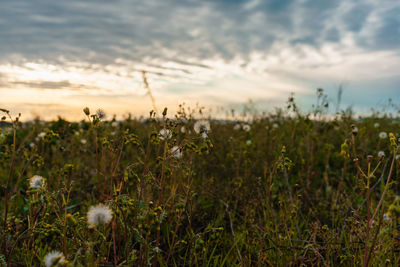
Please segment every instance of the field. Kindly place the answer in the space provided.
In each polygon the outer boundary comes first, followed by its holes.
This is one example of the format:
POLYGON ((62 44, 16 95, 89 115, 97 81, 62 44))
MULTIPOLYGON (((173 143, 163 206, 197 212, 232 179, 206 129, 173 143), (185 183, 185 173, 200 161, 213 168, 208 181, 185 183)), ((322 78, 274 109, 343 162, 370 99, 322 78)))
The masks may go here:
POLYGON ((127 118, 120 121, 106 117, 102 111, 94 112, 85 108, 86 121, 70 122, 60 119, 49 122, 36 121, 21 123, 6 110, 2 110, 3 116, 0 137, 0 178, 1 182, 0 223, 0 266, 177 266, 396 266, 400 264, 399 244, 400 206, 397 156, 400 121, 397 115, 381 113, 358 117, 349 110, 327 116, 327 103, 321 100, 310 113, 302 113, 297 109, 294 99, 290 97, 287 108, 264 114, 232 115, 231 120, 216 120, 204 115, 201 108, 189 109, 182 106, 178 114, 150 114, 148 118, 127 118))

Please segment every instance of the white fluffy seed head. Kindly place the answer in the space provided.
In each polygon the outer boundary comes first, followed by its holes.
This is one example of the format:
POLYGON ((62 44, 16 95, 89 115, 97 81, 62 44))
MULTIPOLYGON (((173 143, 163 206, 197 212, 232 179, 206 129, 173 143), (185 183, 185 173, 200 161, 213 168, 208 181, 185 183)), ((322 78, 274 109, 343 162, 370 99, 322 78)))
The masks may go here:
POLYGON ((43 188, 45 185, 45 179, 41 176, 37 175, 33 175, 29 180, 29 184, 30 188, 35 189, 43 188))
POLYGON ((44 259, 44 263, 46 267, 57 266, 60 264, 65 262, 65 258, 63 254, 61 252, 57 251, 54 251, 47 253, 44 259))
POLYGON ((200 133, 206 133, 210 131, 211 130, 209 121, 205 120, 199 120, 197 121, 196 121, 193 127, 195 132, 199 134, 200 133))
POLYGON ((386 212, 383 216, 383 219, 386 221, 390 221, 390 217, 386 212))
POLYGON ((178 146, 175 146, 171 148, 171 153, 174 157, 179 159, 180 157, 181 159, 182 153, 179 148, 178 146))
POLYGON ((87 214, 87 219, 90 226, 95 226, 101 224, 107 224, 111 221, 113 214, 112 210, 107 206, 100 204, 95 206, 91 206, 87 214))
POLYGON ((378 153, 378 157, 381 158, 385 157, 385 152, 383 151, 379 151, 378 153))
POLYGON ((172 136, 172 134, 170 130, 163 128, 165 129, 161 129, 159 133, 159 138, 162 140, 166 139, 170 139, 172 136))
POLYGON ((380 138, 383 139, 387 138, 387 133, 385 132, 380 132, 379 135, 380 138))
POLYGON ((249 132, 251 128, 251 126, 247 124, 245 124, 244 126, 243 124, 243 128, 242 126, 243 130, 245 130, 247 132, 249 132))

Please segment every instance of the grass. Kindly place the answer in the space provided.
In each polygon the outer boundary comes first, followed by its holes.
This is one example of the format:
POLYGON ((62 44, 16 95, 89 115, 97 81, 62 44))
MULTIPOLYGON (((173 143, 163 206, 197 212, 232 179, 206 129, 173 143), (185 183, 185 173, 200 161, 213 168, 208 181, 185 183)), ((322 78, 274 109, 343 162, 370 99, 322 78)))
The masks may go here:
POLYGON ((356 118, 351 111, 344 111, 333 116, 325 116, 328 104, 319 92, 321 100, 310 113, 301 113, 297 108, 293 98, 289 99, 287 109, 279 109, 272 113, 254 116, 248 121, 239 120, 221 121, 205 118, 196 120, 202 113, 182 107, 173 119, 167 119, 167 109, 159 120, 152 111, 148 119, 105 120, 103 112, 92 114, 89 109, 84 109, 87 119, 81 122, 68 122, 59 117, 57 121, 21 123, 6 110, 1 110, 4 115, 0 136, 0 174, 1 186, 0 215, 1 237, 0 266, 42 266, 46 265, 85 266, 331 266, 398 266, 400 261, 399 247, 400 199, 397 194, 400 188, 397 182, 399 162, 396 156, 400 122, 397 116, 375 113, 369 116, 356 118), (87 215, 90 208, 100 204, 100 211, 89 224, 87 215), (44 257, 51 251, 61 252, 51 259, 44 257), (104 213, 111 212, 113 217, 108 218, 104 213))

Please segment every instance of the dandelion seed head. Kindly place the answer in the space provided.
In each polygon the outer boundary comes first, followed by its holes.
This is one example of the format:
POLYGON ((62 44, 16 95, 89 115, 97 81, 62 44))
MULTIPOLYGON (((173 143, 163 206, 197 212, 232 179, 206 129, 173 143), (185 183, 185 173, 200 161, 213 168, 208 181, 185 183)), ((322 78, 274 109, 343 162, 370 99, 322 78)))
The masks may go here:
POLYGON ((353 135, 357 135, 358 133, 358 128, 354 126, 353 128, 352 126, 352 133, 353 135))
POLYGON ((101 109, 99 109, 96 111, 96 115, 97 115, 99 119, 104 119, 106 117, 106 113, 101 109))
POLYGON ((48 253, 47 253, 44 259, 44 263, 46 267, 57 266, 59 266, 59 264, 65 263, 65 259, 64 254, 58 251, 53 251, 48 253))
POLYGON ((197 120, 193 127, 195 132, 199 134, 199 133, 208 132, 211 130, 209 121, 207 120, 197 120))
POLYGON ((245 125, 243 125, 242 129, 243 127, 243 131, 244 130, 247 132, 249 132, 251 128, 251 126, 247 124, 245 125))
POLYGON ((178 146, 175 146, 171 148, 171 154, 176 158, 181 158, 182 154, 182 153, 179 148, 178 146))
POLYGON ((87 214, 87 219, 90 226, 95 226, 101 224, 107 224, 111 221, 113 214, 112 210, 107 206, 99 204, 95 206, 91 206, 87 214))
POLYGON ((379 135, 380 138, 383 139, 387 138, 387 133, 385 132, 380 132, 379 135))
POLYGON ((170 130, 168 129, 163 128, 163 129, 160 130, 159 134, 159 138, 162 140, 166 139, 170 139, 172 136, 172 134, 170 130))
POLYGON ((43 177, 38 175, 36 175, 32 176, 29 180, 29 182, 30 188, 34 189, 38 189, 44 187, 45 183, 45 181, 43 177))
POLYGON ((240 124, 236 124, 233 129, 236 130, 240 130, 241 129, 241 125, 240 124))
POLYGON ((383 151, 379 151, 378 153, 378 157, 381 158, 385 156, 385 152, 383 151))

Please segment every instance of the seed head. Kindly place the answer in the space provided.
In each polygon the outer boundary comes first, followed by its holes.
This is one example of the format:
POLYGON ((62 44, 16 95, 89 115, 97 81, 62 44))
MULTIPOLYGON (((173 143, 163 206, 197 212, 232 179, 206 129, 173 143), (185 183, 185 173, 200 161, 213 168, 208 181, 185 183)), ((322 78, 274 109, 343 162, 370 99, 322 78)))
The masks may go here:
POLYGON ((243 125, 242 129, 246 131, 247 132, 249 132, 251 128, 251 126, 247 124, 246 124, 244 125, 243 125))
POLYGON ((85 114, 85 115, 89 116, 90 115, 90 111, 88 107, 85 107, 83 110, 83 111, 85 114))
POLYGON ((47 253, 44 259, 44 263, 46 267, 57 266, 58 266, 63 263, 65 263, 65 259, 64 254, 58 251, 53 251, 48 253, 47 253))
POLYGON ((112 210, 107 206, 100 204, 95 206, 91 206, 87 214, 87 219, 90 226, 95 226, 101 224, 107 224, 111 221, 113 214, 112 210))
POLYGON ((29 180, 29 184, 31 189, 36 189, 43 188, 45 185, 45 179, 41 176, 37 175, 33 175, 29 180))
POLYGON ((388 138, 387 137, 387 133, 385 132, 380 132, 379 134, 379 138, 384 139, 388 138))
POLYGON ((163 128, 163 129, 160 130, 159 134, 159 138, 162 140, 166 139, 170 139, 172 136, 172 134, 170 130, 168 129, 163 128))
POLYGON ((171 148, 171 153, 174 157, 179 159, 180 157, 181 159, 182 153, 179 147, 177 146, 175 146, 171 148))
POLYGON ((352 131, 352 133, 355 137, 358 133, 358 129, 355 125, 351 125, 352 131))
POLYGON ((206 133, 210 131, 210 125, 209 121, 205 120, 197 120, 193 127, 195 132, 199 134, 200 133, 206 133))

